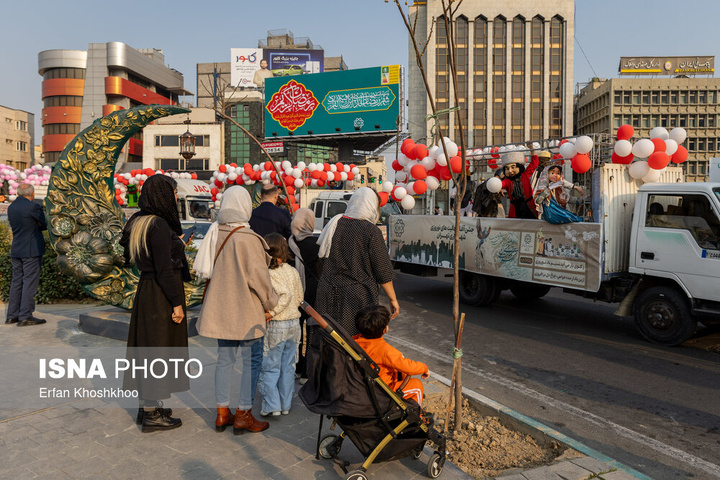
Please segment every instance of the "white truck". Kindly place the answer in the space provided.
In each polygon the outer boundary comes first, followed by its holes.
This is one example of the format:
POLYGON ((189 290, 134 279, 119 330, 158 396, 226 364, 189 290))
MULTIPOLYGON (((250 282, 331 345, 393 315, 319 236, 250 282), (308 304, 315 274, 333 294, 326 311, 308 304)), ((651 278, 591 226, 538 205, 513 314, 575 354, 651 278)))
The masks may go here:
MULTIPOLYGON (((675 346, 692 336, 699 321, 708 324, 720 322, 720 183, 683 183, 679 167, 669 168, 658 183, 641 184, 629 176, 624 165, 605 164, 593 173, 592 204, 593 222, 553 225, 541 220, 462 217, 461 221, 460 244, 460 294, 462 302, 472 305, 487 305, 496 300, 503 289, 508 289, 519 299, 527 301, 542 297, 553 287, 561 287, 564 291, 607 302, 621 302, 615 314, 633 316, 638 330, 648 341, 675 346)), ((453 268, 454 216, 391 216, 388 227, 388 241, 391 258, 403 272, 424 275, 436 274, 439 268, 453 268)))

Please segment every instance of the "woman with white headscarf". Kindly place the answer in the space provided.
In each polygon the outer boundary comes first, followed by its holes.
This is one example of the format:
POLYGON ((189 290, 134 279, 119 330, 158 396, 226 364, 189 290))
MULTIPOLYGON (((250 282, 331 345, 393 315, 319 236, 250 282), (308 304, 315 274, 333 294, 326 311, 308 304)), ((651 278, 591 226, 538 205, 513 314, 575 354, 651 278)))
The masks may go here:
POLYGON ((324 229, 318 241, 320 248, 320 257, 325 259, 316 297, 316 308, 318 312, 328 314, 342 325, 351 336, 359 333, 354 322, 355 315, 362 308, 379 303, 379 285, 389 298, 393 319, 399 314, 399 306, 393 286, 394 272, 383 237, 376 224, 380 214, 379 207, 380 198, 375 191, 366 187, 357 190, 350 199, 346 212, 331 219, 324 229))
POLYGON ((265 312, 276 306, 278 299, 272 288, 268 267, 271 258, 267 253, 268 246, 262 238, 250 229, 249 222, 252 211, 252 200, 246 189, 240 186, 232 186, 224 192, 217 221, 212 225, 204 239, 193 267, 200 276, 211 279, 208 284, 203 305, 196 327, 200 335, 218 340, 218 360, 215 375, 215 392, 217 407, 216 431, 224 431, 227 426, 232 425, 234 434, 239 435, 245 431, 258 432, 267 429, 269 424, 255 419, 251 413, 263 354, 263 338, 265 334, 266 320, 265 312), (230 413, 230 380, 235 366, 236 356, 240 356, 239 369, 240 391, 235 417, 230 413))

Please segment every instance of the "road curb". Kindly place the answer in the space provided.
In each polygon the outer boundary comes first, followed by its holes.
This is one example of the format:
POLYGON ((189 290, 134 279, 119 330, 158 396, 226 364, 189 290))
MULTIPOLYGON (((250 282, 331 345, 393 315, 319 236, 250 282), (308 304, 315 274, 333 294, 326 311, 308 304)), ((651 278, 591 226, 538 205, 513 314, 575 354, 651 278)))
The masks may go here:
MULTIPOLYGON (((608 465, 612 468, 622 471, 640 480, 653 480, 652 478, 637 471, 580 442, 569 437, 525 415, 499 403, 481 394, 467 388, 462 387, 463 395, 479 404, 516 424, 518 423, 530 429, 564 444, 571 448, 608 465)), ((449 387, 451 383, 450 379, 438 374, 431 372, 430 377, 449 387)))

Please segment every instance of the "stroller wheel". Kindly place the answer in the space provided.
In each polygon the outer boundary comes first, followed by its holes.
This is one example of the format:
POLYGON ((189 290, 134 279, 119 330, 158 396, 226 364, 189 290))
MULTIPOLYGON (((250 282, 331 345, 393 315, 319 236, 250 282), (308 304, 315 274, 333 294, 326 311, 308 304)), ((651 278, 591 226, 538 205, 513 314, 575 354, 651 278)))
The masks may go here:
POLYGON ((363 470, 353 470, 346 475, 345 480, 368 480, 368 478, 363 470))
POLYGON ((419 458, 421 455, 422 454, 425 443, 422 443, 424 444, 419 445, 416 450, 413 451, 412 455, 414 459, 419 459, 419 458))
POLYGON ((318 452, 322 458, 329 459, 335 458, 338 454, 340 449, 341 443, 338 439, 337 435, 330 434, 322 438, 319 445, 319 450, 318 452))
POLYGON ((430 458, 427 465, 427 473, 430 478, 437 478, 442 472, 444 465, 445 461, 445 457, 442 457, 439 453, 435 452, 430 458))

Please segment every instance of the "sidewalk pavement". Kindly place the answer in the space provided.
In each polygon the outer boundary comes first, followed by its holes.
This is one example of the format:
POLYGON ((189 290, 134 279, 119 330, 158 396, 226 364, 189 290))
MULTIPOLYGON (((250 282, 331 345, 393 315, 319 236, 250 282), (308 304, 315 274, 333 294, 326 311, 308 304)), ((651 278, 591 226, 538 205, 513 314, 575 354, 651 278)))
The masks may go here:
MULTIPOLYGON (((0 408, 0 479, 107 479, 225 479, 256 480, 265 479, 292 480, 345 478, 342 470, 333 461, 315 458, 319 416, 310 413, 296 395, 289 416, 269 417, 270 428, 264 432, 234 436, 231 427, 221 434, 214 430, 215 409, 212 405, 202 409, 174 408, 174 415, 182 419, 183 427, 171 431, 143 434, 135 423, 136 410, 109 406, 105 401, 94 399, 77 399, 54 407, 39 409, 17 409, 0 408)), ((39 305, 37 315, 48 320, 47 325, 20 328, 0 324, 0 350, 8 347, 25 348, 29 351, 68 345, 79 347, 121 347, 123 342, 83 333, 78 330, 78 315, 107 307, 100 305, 39 305)), ((636 478, 588 456, 560 461, 546 467, 505 473, 504 480, 577 480, 591 478, 611 480, 628 480, 636 478)), ((372 465, 367 473, 369 478, 402 480, 426 478, 426 463, 433 451, 428 446, 418 460, 411 458, 372 465)), ((350 471, 364 461, 350 441, 344 443, 339 457, 350 462, 350 471)), ((447 461, 440 479, 467 479, 472 478, 447 461)), ((194 336, 189 342, 214 349, 214 340, 194 336)), ((447 387, 436 379, 426 384, 427 393, 447 387)), ((13 382, 0 381, 0 389, 14 389, 13 382)), ((21 383, 17 396, 37 394, 23 390, 21 383)), ((323 434, 330 433, 329 422, 325 421, 323 434)), ((4 362, 3 371, 12 367, 4 362)), ((260 411, 257 400, 254 412, 260 411)))

